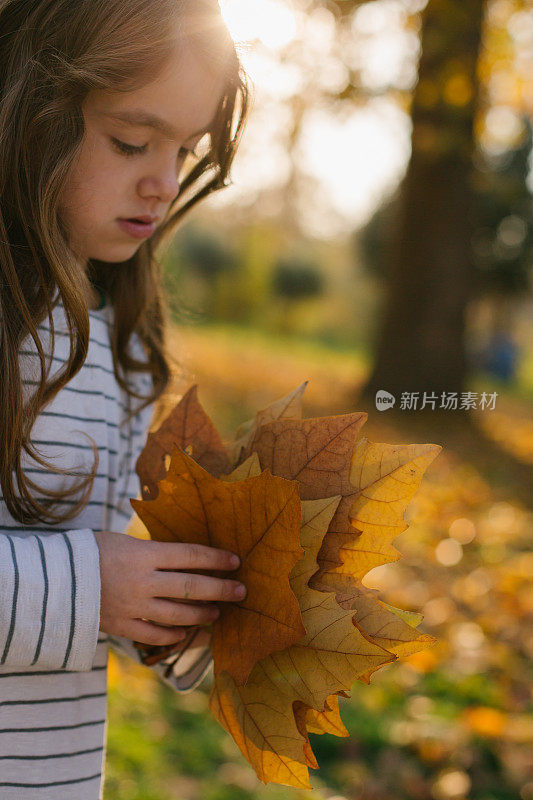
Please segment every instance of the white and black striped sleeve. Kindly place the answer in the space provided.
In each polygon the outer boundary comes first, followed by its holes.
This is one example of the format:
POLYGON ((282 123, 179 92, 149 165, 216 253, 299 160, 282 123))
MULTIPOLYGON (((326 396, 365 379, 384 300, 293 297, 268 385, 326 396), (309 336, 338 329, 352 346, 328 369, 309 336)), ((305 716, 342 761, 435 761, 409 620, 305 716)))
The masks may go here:
MULTIPOLYGON (((179 693, 188 693, 194 690, 204 679, 212 667, 211 625, 194 628, 186 640, 177 647, 178 652, 159 662, 150 666, 158 675, 161 679, 179 693)), ((142 663, 140 653, 131 640, 116 636, 109 636, 109 643, 113 648, 130 656, 133 660, 142 663)))
POLYGON ((15 668, 37 667, 50 670, 87 671, 91 669, 96 650, 100 620, 100 576, 98 547, 92 529, 83 529, 55 533, 21 536, 0 532, 0 665, 15 668))

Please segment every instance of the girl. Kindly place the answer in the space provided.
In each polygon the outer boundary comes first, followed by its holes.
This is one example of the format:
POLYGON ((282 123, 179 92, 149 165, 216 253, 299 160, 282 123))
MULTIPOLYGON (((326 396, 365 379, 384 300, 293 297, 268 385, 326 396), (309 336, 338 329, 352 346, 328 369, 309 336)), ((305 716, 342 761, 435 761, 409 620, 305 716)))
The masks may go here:
MULTIPOLYGON (((210 626, 217 613, 215 602, 242 599, 246 588, 233 579, 207 577, 187 570, 234 570, 239 563, 227 550, 144 541, 122 535, 132 513, 128 498, 138 496, 134 466, 144 442, 153 406, 169 382, 170 368, 165 349, 166 312, 155 249, 172 235, 181 216, 201 198, 225 184, 248 106, 246 81, 215 0, 0 0, 0 372, 0 483, 0 799, 95 800, 100 796, 105 733, 107 647, 110 641, 138 658, 132 640, 155 645, 175 644, 197 625, 200 632, 165 679, 179 691, 191 691, 205 675, 211 663, 210 626), (200 142, 207 142, 202 156, 193 156, 200 142)), ((163 676, 164 664, 153 667, 163 676)))

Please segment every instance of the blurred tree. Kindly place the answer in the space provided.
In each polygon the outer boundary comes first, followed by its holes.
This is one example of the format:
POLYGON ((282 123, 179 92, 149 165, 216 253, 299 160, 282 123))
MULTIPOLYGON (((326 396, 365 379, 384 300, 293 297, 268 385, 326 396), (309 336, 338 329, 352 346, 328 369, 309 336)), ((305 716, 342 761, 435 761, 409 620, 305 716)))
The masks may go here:
MULTIPOLYGON (((533 198, 527 186, 530 153, 533 147, 533 127, 528 119, 524 117, 524 134, 516 147, 502 152, 498 157, 477 153, 472 189, 477 221, 472 240, 472 255, 475 269, 476 293, 507 297, 518 295, 533 286, 533 198)), ((375 213, 364 228, 353 235, 353 244, 356 251, 361 247, 365 266, 370 275, 387 280, 392 245, 398 234, 398 216, 401 205, 401 193, 397 190, 375 213)))
MULTIPOLYGON (((280 44, 266 44, 277 36, 257 34, 257 57, 249 62, 264 78, 264 85, 257 97, 254 136, 242 174, 255 174, 258 163, 265 163, 261 180, 256 179, 243 205, 249 218, 273 220, 295 243, 304 235, 328 236, 328 220, 342 219, 341 234, 348 229, 351 215, 324 193, 323 171, 313 169, 313 133, 331 117, 332 124, 321 138, 325 156, 330 138, 367 106, 379 111, 394 105, 412 117, 412 154, 407 174, 399 190, 398 213, 391 217, 395 227, 386 258, 390 269, 377 340, 375 369, 369 384, 369 393, 377 387, 429 391, 463 389, 467 368, 465 320, 467 307, 476 290, 478 262, 472 250, 472 236, 483 224, 475 190, 477 146, 493 152, 494 140, 503 152, 513 144, 507 121, 532 108, 528 23, 531 0, 289 0, 294 13, 294 36, 280 31, 280 44), (270 160, 257 157, 257 152, 273 154, 270 160), (501 111, 508 119, 501 125, 501 111)), ((341 155, 336 146, 331 169, 342 169, 351 157, 349 149, 341 155)), ((506 238, 517 220, 503 222, 502 234, 506 238)), ((368 158, 379 158, 379 141, 374 150, 370 142, 368 158)), ((235 218, 235 207, 230 205, 227 219, 235 218)), ((273 10, 284 5, 283 0, 272 4, 273 10)))
POLYGON ((281 312, 281 319, 277 318, 279 326, 285 332, 290 329, 290 317, 291 309, 296 301, 320 296, 324 289, 324 278, 315 262, 299 256, 288 256, 278 259, 272 274, 271 292, 282 301, 281 312))
POLYGON ((357 255, 360 247, 363 257, 363 267, 370 276, 385 280, 387 279, 391 247, 396 234, 396 228, 400 199, 400 195, 397 190, 393 195, 377 209, 363 229, 357 231, 353 234, 351 243, 353 251, 357 255))
POLYGON ((479 273, 480 290, 487 292, 508 295, 516 295, 531 287, 533 283, 533 197, 528 189, 527 180, 529 169, 529 159, 533 145, 533 125, 524 117, 524 133, 517 146, 489 159, 483 158, 476 173, 475 196, 479 210, 478 217, 479 224, 474 233, 473 244, 474 260, 479 273))
POLYGON ((292 300, 315 297, 322 293, 324 284, 323 277, 315 263, 294 257, 290 258, 286 257, 278 260, 272 276, 272 290, 274 294, 292 300))
POLYGON ((470 244, 476 224, 472 188, 472 159, 475 145, 473 125, 479 86, 476 70, 484 15, 485 0, 430 0, 422 13, 422 53, 419 66, 419 80, 414 92, 412 110, 412 155, 402 187, 396 236, 392 246, 382 325, 378 338, 374 368, 365 389, 367 395, 384 388, 394 393, 406 391, 434 392, 462 390, 467 370, 465 347, 465 309, 473 293, 474 275, 470 244))
POLYGON ((233 255, 219 238, 205 231, 190 226, 185 228, 179 243, 179 255, 182 260, 183 267, 194 272, 204 280, 211 281, 217 278, 220 273, 234 266, 234 259, 233 255))
MULTIPOLYGON (((377 339, 374 368, 365 390, 370 397, 380 387, 398 393, 402 391, 462 391, 468 369, 465 336, 466 307, 475 293, 478 263, 472 251, 473 236, 482 224, 483 209, 474 193, 475 177, 474 159, 482 124, 476 112, 492 103, 501 103, 517 110, 525 103, 525 82, 519 70, 513 75, 513 40, 505 26, 514 13, 514 33, 521 12, 529 6, 521 0, 499 3, 488 0, 434 0, 406 3, 402 6, 420 10, 421 32, 421 54, 418 67, 418 81, 412 96, 412 153, 407 173, 394 202, 383 212, 392 226, 388 243, 374 235, 373 245, 388 263, 382 318, 377 339), (506 85, 504 94, 494 87, 506 85)), ((362 5, 387 5, 383 0, 317 0, 313 3, 334 11, 340 32, 362 5)), ((356 74, 351 70, 349 82, 337 96, 337 100, 360 103, 368 93, 356 74)), ((507 209, 508 220, 500 219, 502 235, 516 238, 523 224, 507 209)), ((492 272, 494 278, 519 274, 509 263, 492 272)), ((378 233, 378 225, 368 235, 378 233)))
POLYGON ((184 227, 183 233, 179 239, 173 259, 177 269, 198 278, 204 286, 203 301, 203 313, 210 319, 224 317, 221 306, 225 306, 223 284, 228 282, 228 276, 233 274, 239 267, 238 258, 231 248, 218 237, 193 225, 184 227))
MULTIPOLYGON (((529 119, 524 118, 524 133, 516 147, 504 151, 497 156, 477 153, 473 175, 472 191, 477 221, 470 244, 474 268, 475 293, 491 300, 492 316, 486 351, 475 354, 476 364, 509 381, 514 375, 517 355, 511 329, 513 322, 513 303, 533 285, 533 198, 528 189, 529 158, 533 143, 533 129, 529 119)), ((401 205, 401 195, 398 191, 380 207, 360 234, 354 237, 354 245, 362 247, 366 267, 371 274, 386 282, 388 276, 393 245, 398 235, 398 216, 401 205)))

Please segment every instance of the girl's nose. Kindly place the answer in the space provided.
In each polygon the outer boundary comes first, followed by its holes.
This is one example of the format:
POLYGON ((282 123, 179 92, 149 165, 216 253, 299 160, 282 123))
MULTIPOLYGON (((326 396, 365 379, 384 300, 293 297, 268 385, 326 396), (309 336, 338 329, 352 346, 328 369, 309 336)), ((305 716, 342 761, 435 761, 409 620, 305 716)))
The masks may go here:
POLYGON ((180 187, 179 176, 175 161, 170 164, 164 164, 158 170, 154 170, 140 180, 139 185, 139 194, 144 197, 157 196, 161 201, 170 203, 178 194, 180 187))

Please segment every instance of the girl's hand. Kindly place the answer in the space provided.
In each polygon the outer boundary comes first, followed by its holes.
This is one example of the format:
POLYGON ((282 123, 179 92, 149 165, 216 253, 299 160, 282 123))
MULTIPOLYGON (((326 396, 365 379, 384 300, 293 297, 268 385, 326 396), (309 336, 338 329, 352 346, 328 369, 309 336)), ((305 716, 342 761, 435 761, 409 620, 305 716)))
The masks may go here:
POLYGON ((181 640, 187 636, 183 626, 209 625, 219 614, 217 607, 207 601, 241 601, 246 593, 246 589, 238 581, 188 573, 187 569, 224 570, 236 570, 240 564, 230 561, 234 554, 228 551, 202 545, 141 540, 124 534, 99 530, 95 535, 100 554, 101 598, 100 630, 150 645, 167 645, 181 640), (236 593, 238 587, 244 588, 244 594, 236 593))

